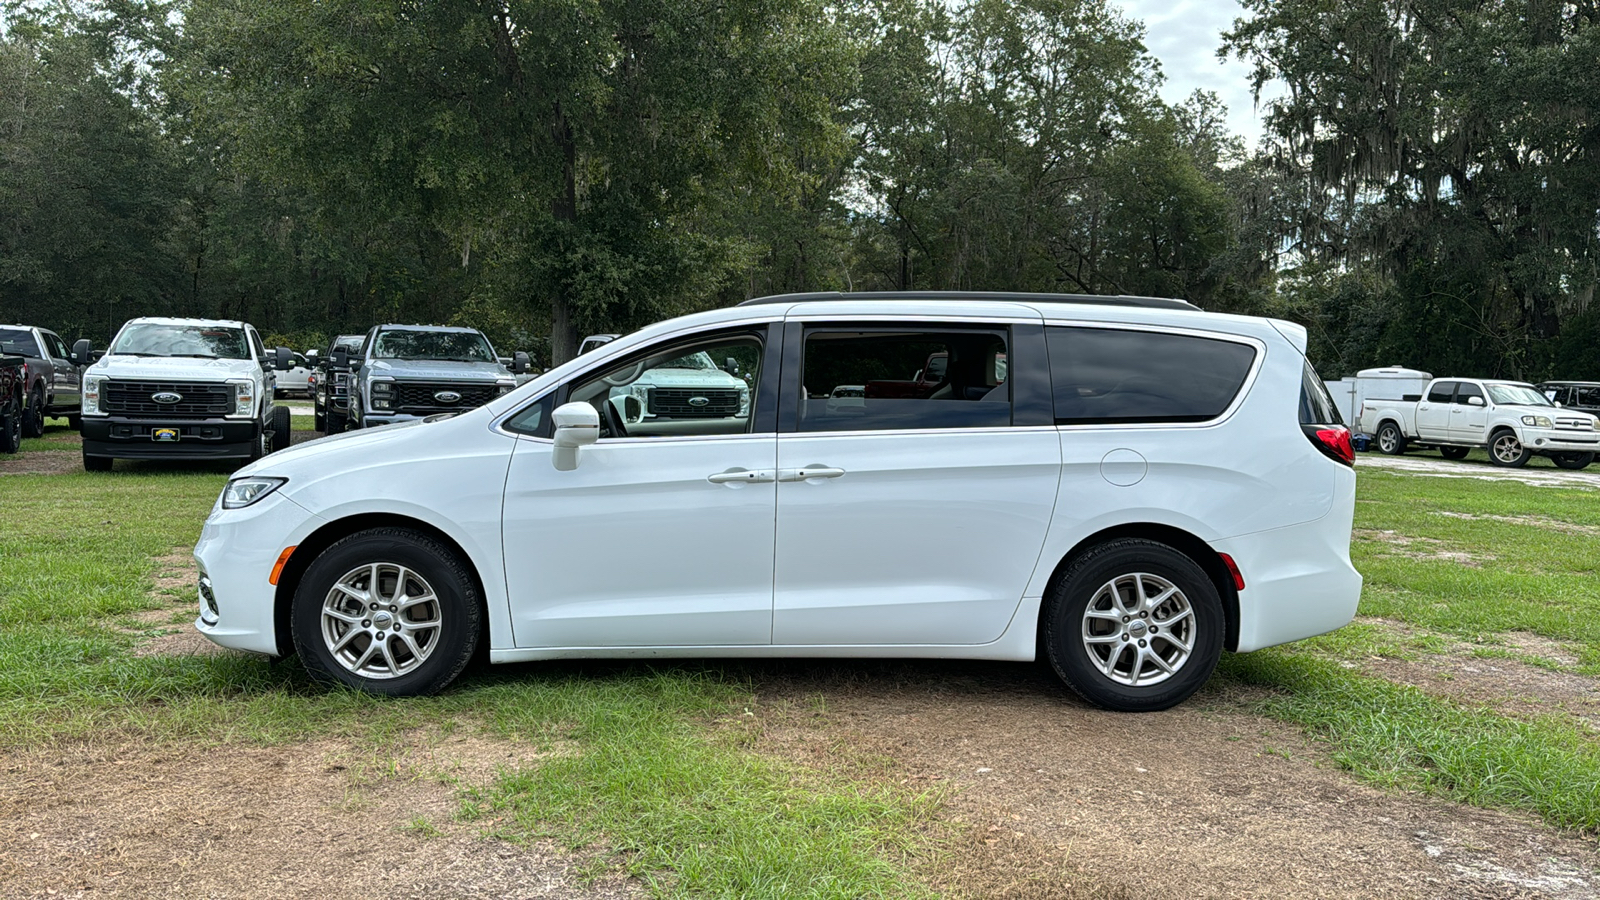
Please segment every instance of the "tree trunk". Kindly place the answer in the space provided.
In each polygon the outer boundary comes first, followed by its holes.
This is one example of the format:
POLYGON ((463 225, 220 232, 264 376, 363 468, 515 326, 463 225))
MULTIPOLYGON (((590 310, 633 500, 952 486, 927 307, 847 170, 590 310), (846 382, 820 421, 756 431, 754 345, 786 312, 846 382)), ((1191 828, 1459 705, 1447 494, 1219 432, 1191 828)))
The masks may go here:
MULTIPOLYGON (((563 154, 563 180, 562 191, 552 203, 552 216, 559 223, 565 223, 562 238, 570 239, 574 235, 577 216, 576 189, 576 155, 573 129, 559 103, 555 105, 552 133, 563 154)), ((560 365, 576 356, 578 344, 576 324, 573 320, 569 279, 560 278, 551 301, 551 314, 552 330, 550 344, 551 366, 560 365)))

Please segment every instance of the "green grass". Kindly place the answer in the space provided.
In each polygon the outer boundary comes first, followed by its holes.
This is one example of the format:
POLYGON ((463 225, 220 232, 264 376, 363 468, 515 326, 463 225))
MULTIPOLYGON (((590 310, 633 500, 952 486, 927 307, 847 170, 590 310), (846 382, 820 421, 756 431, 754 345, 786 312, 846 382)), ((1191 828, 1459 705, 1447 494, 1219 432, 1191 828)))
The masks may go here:
MULTIPOLYGON (((905 850, 922 845, 931 801, 840 774, 824 776, 763 758, 720 721, 735 721, 757 702, 748 682, 717 669, 538 664, 471 673, 443 696, 395 701, 313 685, 296 661, 275 664, 247 655, 134 656, 131 613, 170 607, 170 600, 152 595, 155 558, 192 545, 226 475, 145 471, 0 478, 0 561, 0 747, 34 747, 65 740, 181 742, 197 751, 231 741, 274 745, 335 737, 380 762, 402 752, 408 736, 464 724, 551 754, 535 765, 504 772, 492 786, 463 796, 465 816, 510 839, 552 834, 574 846, 595 846, 669 896, 812 897, 915 897, 927 894, 906 874, 905 850)), ((422 837, 432 833, 423 819, 409 829, 422 837)))

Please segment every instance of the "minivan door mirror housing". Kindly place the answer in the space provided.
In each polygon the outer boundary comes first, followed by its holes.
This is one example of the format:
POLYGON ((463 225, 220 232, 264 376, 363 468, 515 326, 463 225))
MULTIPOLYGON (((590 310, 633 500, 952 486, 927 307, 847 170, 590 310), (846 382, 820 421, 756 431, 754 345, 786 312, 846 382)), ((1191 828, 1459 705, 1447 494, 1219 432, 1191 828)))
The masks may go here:
POLYGON ((598 441, 600 423, 598 410, 588 402, 577 401, 562 405, 555 410, 552 416, 554 428, 554 449, 552 455, 552 464, 558 471, 570 471, 577 468, 579 459, 579 448, 598 441))

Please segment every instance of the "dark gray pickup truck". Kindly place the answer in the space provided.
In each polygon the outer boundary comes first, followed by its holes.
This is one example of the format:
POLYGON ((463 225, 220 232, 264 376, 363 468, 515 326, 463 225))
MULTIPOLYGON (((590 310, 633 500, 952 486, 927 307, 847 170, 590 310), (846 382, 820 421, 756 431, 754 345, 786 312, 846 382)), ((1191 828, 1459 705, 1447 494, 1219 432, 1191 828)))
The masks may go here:
POLYGON ((74 430, 80 427, 82 370, 92 361, 74 359, 63 340, 50 330, 33 326, 0 326, 0 354, 23 357, 26 364, 24 392, 26 411, 22 426, 26 437, 42 436, 45 417, 67 417, 74 430))

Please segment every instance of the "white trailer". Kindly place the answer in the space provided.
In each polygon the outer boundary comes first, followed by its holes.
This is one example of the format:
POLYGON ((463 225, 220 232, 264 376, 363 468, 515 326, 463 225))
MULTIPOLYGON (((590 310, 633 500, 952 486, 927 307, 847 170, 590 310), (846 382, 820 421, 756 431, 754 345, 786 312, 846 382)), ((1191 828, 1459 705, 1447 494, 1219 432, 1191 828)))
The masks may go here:
POLYGON ((1325 382, 1344 421, 1355 432, 1363 402, 1370 399, 1418 400, 1433 376, 1428 372, 1395 366, 1360 370, 1356 376, 1325 382))

